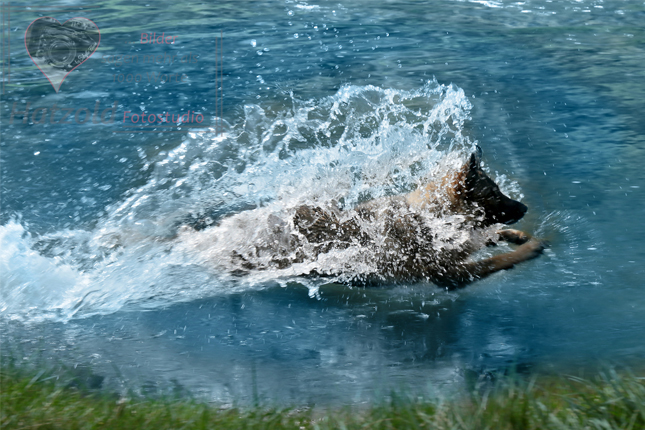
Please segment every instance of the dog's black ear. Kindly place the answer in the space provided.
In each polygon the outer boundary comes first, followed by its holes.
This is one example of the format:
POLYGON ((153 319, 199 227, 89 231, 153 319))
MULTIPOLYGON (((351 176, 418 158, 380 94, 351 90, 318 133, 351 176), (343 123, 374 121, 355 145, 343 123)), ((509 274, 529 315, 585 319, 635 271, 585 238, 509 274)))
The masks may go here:
POLYGON ((476 154, 472 153, 468 161, 464 166, 463 171, 465 174, 465 183, 468 189, 475 184, 480 176, 479 173, 480 165, 480 161, 476 154))
POLYGON ((479 168, 480 164, 480 158, 475 154, 477 153, 472 153, 469 160, 468 166, 469 171, 473 171, 479 168))

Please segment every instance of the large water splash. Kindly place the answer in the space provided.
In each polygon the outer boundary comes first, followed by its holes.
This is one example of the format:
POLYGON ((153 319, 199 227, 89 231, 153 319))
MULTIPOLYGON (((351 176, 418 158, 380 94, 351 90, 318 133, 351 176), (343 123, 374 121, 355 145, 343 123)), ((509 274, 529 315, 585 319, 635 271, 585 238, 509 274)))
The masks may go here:
MULTIPOLYGON (((368 199, 407 192, 435 171, 457 168, 474 145, 463 130, 471 105, 461 89, 431 81, 418 90, 406 91, 366 86, 343 86, 334 96, 302 101, 290 94, 282 105, 268 106, 245 105, 244 117, 221 134, 188 132, 181 145, 148 161, 151 173, 146 185, 130 190, 120 203, 106 209, 108 214, 91 231, 71 229, 35 238, 16 221, 0 227, 2 278, 1 311, 5 316, 23 319, 58 318, 113 312, 127 305, 152 306, 264 286, 269 282, 288 280, 309 268, 293 267, 280 272, 260 272, 236 278, 219 256, 259 240, 266 231, 280 227, 284 214, 301 203, 337 204, 348 208, 368 199), (200 232, 180 233, 182 224, 197 220, 213 227, 200 232)), ((315 264, 334 265, 348 260, 343 253, 320 258, 315 264)), ((347 251, 361 254, 360 248, 347 251)))

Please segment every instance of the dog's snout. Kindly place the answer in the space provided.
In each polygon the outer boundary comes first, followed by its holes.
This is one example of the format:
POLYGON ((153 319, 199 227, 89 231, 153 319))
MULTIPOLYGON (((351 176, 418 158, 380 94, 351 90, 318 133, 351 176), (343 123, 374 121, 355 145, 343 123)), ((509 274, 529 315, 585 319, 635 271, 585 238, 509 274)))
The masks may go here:
POLYGON ((509 199, 505 209, 502 213, 502 215, 499 219, 499 221, 504 223, 511 224, 516 222, 520 220, 525 214, 528 210, 528 207, 520 202, 513 200, 509 199))

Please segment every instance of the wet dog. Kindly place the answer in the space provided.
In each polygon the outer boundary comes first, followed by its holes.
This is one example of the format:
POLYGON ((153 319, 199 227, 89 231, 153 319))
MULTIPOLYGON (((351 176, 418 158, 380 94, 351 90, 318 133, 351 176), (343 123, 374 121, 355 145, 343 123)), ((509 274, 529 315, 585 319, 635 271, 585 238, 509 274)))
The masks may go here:
POLYGON ((216 226, 203 227, 198 222, 182 240, 206 252, 207 259, 230 273, 244 275, 254 271, 276 271, 276 276, 316 276, 331 277, 336 282, 366 285, 386 283, 429 281, 449 289, 457 288, 540 255, 546 244, 525 233, 510 229, 498 230, 502 225, 514 223, 523 217, 527 210, 525 205, 504 195, 498 186, 481 168, 479 157, 473 154, 461 168, 419 187, 411 194, 373 199, 343 211, 333 202, 282 207, 278 211, 266 206, 223 218, 216 226), (503 240, 519 246, 513 251, 477 261, 468 259, 475 251, 503 240))
POLYGON ((496 184, 481 168, 479 159, 474 153, 457 173, 428 184, 405 196, 386 197, 361 204, 348 212, 306 205, 298 207, 292 220, 296 229, 312 247, 315 256, 356 245, 366 248, 377 248, 376 252, 370 253, 372 266, 377 268, 376 272, 356 276, 357 280, 369 283, 376 281, 395 282, 400 281, 411 282, 427 280, 449 289, 462 287, 473 281, 484 278, 496 272, 509 269, 522 262, 540 256, 546 244, 523 232, 510 229, 495 231, 487 236, 482 232, 496 224, 511 224, 522 218, 528 209, 525 205, 504 195, 496 184), (485 245, 492 245, 501 240, 520 246, 514 251, 477 261, 469 261, 467 257, 485 245))

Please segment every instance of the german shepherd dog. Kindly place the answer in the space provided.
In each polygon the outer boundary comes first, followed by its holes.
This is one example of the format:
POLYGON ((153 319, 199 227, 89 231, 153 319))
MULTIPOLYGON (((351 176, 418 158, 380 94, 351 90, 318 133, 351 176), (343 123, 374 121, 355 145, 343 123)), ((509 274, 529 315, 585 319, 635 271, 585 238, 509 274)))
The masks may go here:
POLYGON ((498 271, 509 269, 524 261, 538 257, 545 247, 545 243, 517 230, 506 229, 497 231, 501 224, 511 224, 521 219, 528 209, 525 205, 504 195, 495 182, 486 175, 480 165, 479 157, 472 154, 467 162, 457 171, 424 185, 407 195, 384 197, 365 202, 351 209, 341 210, 335 204, 303 205, 281 211, 278 216, 271 214, 267 216, 263 208, 239 213, 225 219, 199 239, 203 249, 212 249, 209 254, 233 274, 244 274, 250 271, 290 269, 285 272, 298 276, 334 277, 336 281, 363 284, 429 281, 449 289, 459 288, 498 271), (468 257, 476 251, 500 241, 505 241, 519 246, 514 251, 477 261, 470 261, 468 257))
POLYGON ((395 282, 400 281, 411 282, 426 280, 449 289, 459 288, 501 270, 507 270, 522 262, 538 257, 545 248, 546 244, 521 231, 509 229, 499 230, 485 240, 477 240, 478 232, 497 224, 511 224, 521 219, 528 210, 525 205, 504 195, 494 181, 487 176, 481 168, 478 155, 473 154, 457 173, 428 184, 407 195, 377 199, 361 204, 348 212, 309 206, 299 206, 293 218, 293 225, 312 247, 316 255, 358 244, 364 247, 379 247, 378 251, 371 254, 378 272, 355 279, 369 283, 376 281, 395 282), (519 245, 514 251, 477 261, 468 261, 469 255, 486 245, 495 245, 499 240, 519 245), (440 231, 433 230, 433 225, 451 225, 463 240, 453 237, 442 240, 440 231))

